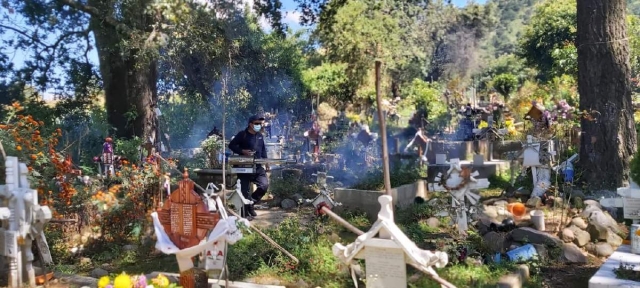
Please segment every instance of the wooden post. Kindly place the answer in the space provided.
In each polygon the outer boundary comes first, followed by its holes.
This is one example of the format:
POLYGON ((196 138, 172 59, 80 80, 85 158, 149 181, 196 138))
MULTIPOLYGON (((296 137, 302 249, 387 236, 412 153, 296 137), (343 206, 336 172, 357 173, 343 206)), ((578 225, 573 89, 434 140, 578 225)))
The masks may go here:
POLYGON ((375 76, 376 98, 377 106, 378 110, 379 122, 380 129, 382 142, 382 158, 383 164, 384 178, 385 190, 386 194, 392 196, 391 191, 390 179, 389 162, 389 158, 387 138, 386 129, 386 122, 383 116, 382 106, 382 98, 380 88, 380 74, 381 62, 378 60, 376 60, 375 65, 375 76))

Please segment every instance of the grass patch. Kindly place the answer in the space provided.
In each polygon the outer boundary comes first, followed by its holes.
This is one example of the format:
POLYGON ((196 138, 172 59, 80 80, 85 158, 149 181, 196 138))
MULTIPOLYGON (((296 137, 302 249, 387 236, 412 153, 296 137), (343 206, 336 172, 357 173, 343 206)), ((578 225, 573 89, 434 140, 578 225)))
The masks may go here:
MULTIPOLYGON (((496 287, 497 283, 502 276, 515 271, 515 265, 511 264, 503 264, 499 265, 460 265, 448 266, 442 269, 437 270, 438 275, 458 287, 491 288, 496 287)), ((407 285, 413 288, 440 288, 439 284, 425 276, 420 278, 417 282, 407 285)), ((534 275, 523 287, 535 288, 542 287, 540 279, 534 275)))

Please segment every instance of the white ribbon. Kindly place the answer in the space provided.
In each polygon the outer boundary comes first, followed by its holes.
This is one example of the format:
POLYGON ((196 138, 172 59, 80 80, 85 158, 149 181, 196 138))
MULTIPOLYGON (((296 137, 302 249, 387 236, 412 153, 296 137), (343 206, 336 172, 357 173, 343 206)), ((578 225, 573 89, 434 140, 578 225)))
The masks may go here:
MULTIPOLYGON (((236 223, 237 219, 235 216, 225 217, 218 222, 205 241, 204 240, 198 245, 180 250, 170 239, 159 220, 157 212, 151 214, 153 220, 155 233, 157 237, 156 248, 165 254, 175 254, 181 272, 188 270, 194 267, 191 258, 207 249, 212 249, 217 241, 223 240, 232 245, 242 238, 242 233, 237 227, 236 223)), ((250 225, 246 219, 240 219, 246 226, 250 225)), ((217 201, 220 201, 218 197, 217 201)), ((224 209, 219 210, 224 211, 224 209)))

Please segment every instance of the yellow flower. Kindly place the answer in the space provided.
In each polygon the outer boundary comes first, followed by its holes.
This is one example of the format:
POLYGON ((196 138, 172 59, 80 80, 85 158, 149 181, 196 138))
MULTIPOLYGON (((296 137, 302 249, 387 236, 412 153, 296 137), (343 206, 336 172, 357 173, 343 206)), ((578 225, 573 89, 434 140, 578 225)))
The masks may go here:
POLYGON ((133 283, 129 275, 127 275, 124 271, 123 273, 116 277, 114 281, 114 288, 131 288, 133 287, 133 283))
POLYGON ((478 124, 478 129, 482 129, 488 127, 488 123, 485 121, 481 121, 479 125, 478 124))
POLYGON ((636 230, 635 234, 638 236, 640 236, 640 229, 636 230))
POLYGON ((163 274, 159 274, 156 278, 152 280, 153 284, 154 284, 160 287, 168 287, 170 284, 169 279, 165 276, 163 274))
POLYGON ((108 285, 110 284, 110 280, 108 276, 104 276, 100 278, 98 282, 98 288, 104 288, 108 285))

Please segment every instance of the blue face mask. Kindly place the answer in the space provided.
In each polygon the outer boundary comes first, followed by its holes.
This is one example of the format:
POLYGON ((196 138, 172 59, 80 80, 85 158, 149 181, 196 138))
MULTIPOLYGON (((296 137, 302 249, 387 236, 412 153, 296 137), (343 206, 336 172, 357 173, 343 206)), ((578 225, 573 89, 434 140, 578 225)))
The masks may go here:
POLYGON ((261 125, 253 125, 253 129, 255 132, 259 132, 261 129, 261 125))

